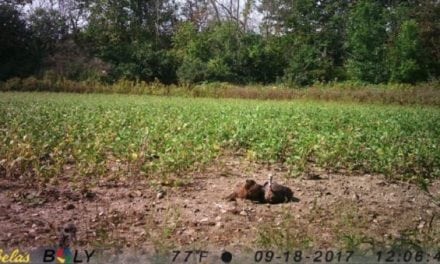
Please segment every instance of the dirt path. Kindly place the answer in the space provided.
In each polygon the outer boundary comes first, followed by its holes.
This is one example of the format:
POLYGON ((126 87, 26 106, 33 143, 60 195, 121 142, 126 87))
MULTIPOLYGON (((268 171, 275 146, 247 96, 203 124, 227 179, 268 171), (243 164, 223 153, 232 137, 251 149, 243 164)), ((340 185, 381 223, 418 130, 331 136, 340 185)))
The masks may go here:
POLYGON ((0 248, 34 248, 40 246, 54 245, 57 241, 57 228, 71 219, 79 229, 76 246, 85 246, 119 248, 140 248, 164 251, 177 248, 222 249, 241 250, 261 248, 306 248, 323 249, 334 248, 343 249, 354 248, 366 250, 379 247, 395 245, 419 245, 427 247, 440 244, 440 207, 436 205, 440 197, 440 180, 430 185, 430 195, 415 185, 406 183, 390 183, 382 176, 375 175, 351 176, 320 173, 313 179, 300 178, 285 179, 286 171, 282 166, 269 166, 249 162, 239 157, 222 157, 204 171, 192 173, 177 181, 170 178, 161 182, 144 180, 126 183, 105 181, 87 190, 74 191, 67 179, 59 181, 65 183, 55 187, 36 187, 0 178, 0 248), (273 173, 275 180, 291 187, 298 201, 279 205, 258 204, 247 201, 227 202, 223 198, 232 192, 237 184, 249 178, 264 184, 269 173, 273 173))

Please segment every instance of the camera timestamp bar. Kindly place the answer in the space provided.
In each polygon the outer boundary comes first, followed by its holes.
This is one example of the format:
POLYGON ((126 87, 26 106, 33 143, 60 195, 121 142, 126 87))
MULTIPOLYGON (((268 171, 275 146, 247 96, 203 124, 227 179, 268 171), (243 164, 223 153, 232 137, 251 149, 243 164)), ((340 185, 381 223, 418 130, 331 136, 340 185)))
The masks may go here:
POLYGON ((181 263, 194 262, 203 263, 208 262, 212 263, 212 260, 217 260, 217 263, 347 263, 345 264, 357 263, 436 263, 440 264, 440 251, 406 250, 388 250, 376 251, 373 253, 363 254, 348 250, 324 250, 304 251, 300 250, 284 251, 280 252, 271 250, 259 250, 249 253, 236 253, 225 251, 217 252, 201 250, 189 251, 184 251, 174 250, 172 253, 171 263, 181 263))

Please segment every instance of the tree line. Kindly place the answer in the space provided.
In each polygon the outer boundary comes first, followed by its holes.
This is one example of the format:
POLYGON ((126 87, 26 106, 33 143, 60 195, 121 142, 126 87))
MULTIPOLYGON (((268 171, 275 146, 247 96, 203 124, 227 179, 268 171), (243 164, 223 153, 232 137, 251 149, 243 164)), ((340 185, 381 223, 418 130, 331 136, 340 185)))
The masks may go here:
POLYGON ((383 1, 365 0, 197 0, 178 1, 172 0, 60 0, 56 1, 6 0, 0 4, 0 80, 33 75, 41 77, 54 76, 78 81, 93 80, 110 83, 121 79, 147 81, 159 81, 165 84, 176 83, 192 85, 201 82, 227 82, 239 84, 267 84, 280 82, 295 86, 309 85, 318 82, 333 82, 350 80, 368 83, 413 83, 437 80, 440 72, 440 2, 436 0, 383 1))

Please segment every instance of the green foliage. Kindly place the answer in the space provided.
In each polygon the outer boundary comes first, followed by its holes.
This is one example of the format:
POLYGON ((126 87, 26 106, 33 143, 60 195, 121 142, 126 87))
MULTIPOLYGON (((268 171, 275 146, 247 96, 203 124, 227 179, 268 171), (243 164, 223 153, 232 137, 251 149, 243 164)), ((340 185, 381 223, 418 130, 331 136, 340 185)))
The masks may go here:
POLYGON ((392 178, 416 179, 420 177, 427 179, 440 176, 440 131, 438 127, 440 116, 438 108, 403 107, 347 104, 327 104, 308 102, 266 102, 235 100, 190 99, 101 95, 75 95, 69 94, 3 93, 0 99, 0 155, 1 165, 11 175, 22 175, 33 180, 40 179, 50 180, 61 174, 64 164, 70 164, 79 179, 102 176, 107 173, 110 165, 120 164, 121 174, 126 175, 180 173, 189 170, 198 169, 218 156, 222 151, 246 153, 247 158, 271 163, 283 162, 293 174, 306 170, 310 166, 331 170, 342 170, 385 174, 392 178))
POLYGON ((177 59, 181 61, 185 60, 187 58, 200 58, 204 60, 208 57, 207 54, 207 47, 203 45, 205 40, 202 40, 202 34, 200 34, 192 23, 186 22, 179 25, 177 31, 173 37, 173 51, 177 59))
POLYGON ((113 66, 110 72, 110 76, 113 81, 120 79, 154 81, 156 78, 165 83, 171 83, 176 81, 176 69, 173 57, 166 50, 170 43, 169 30, 169 25, 174 19, 174 11, 168 4, 169 1, 165 0, 155 1, 133 1, 129 0, 121 1, 114 1, 102 0, 92 6, 89 20, 89 24, 84 34, 87 42, 92 44, 91 47, 93 53, 102 60, 109 63, 113 66))
POLYGON ((422 44, 424 50, 427 55, 427 60, 426 65, 428 69, 430 77, 434 79, 440 79, 440 49, 437 48, 440 47, 440 16, 438 15, 440 12, 440 2, 433 0, 421 0, 418 5, 414 5, 409 7, 412 12, 412 15, 418 24, 418 31, 420 34, 420 40, 422 44))
POLYGON ((138 0, 123 0, 71 1, 67 4, 46 9, 25 7, 26 1, 10 1, 0 4, 0 28, 3 36, 0 42, 0 80, 34 75, 41 79, 46 71, 74 81, 100 81, 108 84, 123 80, 151 82, 194 84, 205 82, 226 82, 234 84, 283 83, 290 87, 347 80, 368 83, 399 82, 414 83, 438 79, 440 72, 440 15, 440 4, 434 0, 406 1, 376 1, 372 0, 350 1, 276 0, 247 1, 237 13, 227 6, 214 5, 210 1, 138 0), (255 16, 254 9, 261 14, 261 23, 252 27, 255 16))
POLYGON ((232 73, 230 67, 223 57, 222 58, 216 57, 209 60, 207 64, 207 79, 213 81, 233 81, 232 73))
POLYGON ((234 82, 234 78, 231 75, 231 63, 234 59, 238 46, 238 41, 235 35, 239 31, 236 31, 234 24, 215 25, 208 31, 200 33, 195 32, 194 26, 188 23, 183 25, 174 38, 174 49, 176 54, 180 55, 180 58, 183 62, 178 71, 181 82, 198 82, 203 80, 220 81, 227 81, 234 82), (187 74, 197 73, 192 78, 187 74), (204 79, 198 78, 204 76, 204 79))
POLYGON ((277 39, 265 39, 260 35, 249 33, 242 37, 240 50, 236 63, 237 75, 241 77, 241 81, 247 83, 262 83, 264 84, 273 83, 282 76, 283 71, 287 64, 286 60, 283 55, 281 41, 277 39))
POLYGON ((418 30, 418 24, 413 20, 409 20, 402 23, 401 29, 397 37, 396 42, 391 53, 391 81, 409 83, 414 83, 427 80, 428 74, 426 66, 427 58, 426 60, 425 52, 421 44, 420 37, 418 30))
POLYGON ((388 71, 386 65, 386 43, 387 39, 386 26, 386 22, 384 18, 384 9, 380 4, 375 1, 369 0, 363 0, 358 2, 350 14, 348 30, 348 44, 350 51, 350 55, 347 66, 349 73, 354 80, 376 83, 384 82, 388 80, 388 71))
POLYGON ((33 53, 34 48, 32 45, 32 36, 30 31, 26 27, 26 22, 21 18, 22 14, 12 5, 4 4, 0 4, 0 30, 1 34, 0 43, 0 56, 1 60, 0 67, 0 80, 5 80, 12 77, 20 77, 25 76, 33 72, 38 63, 33 53))
POLYGON ((345 29, 348 10, 348 5, 337 1, 321 2, 307 0, 293 1, 290 7, 291 12, 284 18, 287 30, 292 33, 287 36, 288 41, 284 50, 289 56, 289 65, 285 69, 284 79, 288 84, 304 86, 317 82, 326 82, 336 80, 345 80, 345 74, 343 68, 346 54, 344 41, 345 37, 345 29))
POLYGON ((53 52, 56 44, 66 38, 68 32, 68 28, 66 20, 58 11, 53 9, 49 9, 37 8, 30 16, 29 21, 30 25, 30 29, 33 35, 34 40, 37 42, 37 48, 39 53, 42 53, 41 56, 47 55, 53 52))
POLYGON ((286 70, 284 77, 288 84, 298 85, 303 86, 312 84, 314 82, 323 81, 328 81, 331 77, 330 75, 332 66, 330 61, 326 58, 322 58, 320 51, 316 47, 316 46, 304 44, 305 45, 298 46, 292 57, 289 67, 286 70))
POLYGON ((242 33, 235 23, 214 24, 204 32, 197 32, 193 24, 189 23, 183 23, 180 27, 173 39, 173 53, 181 62, 178 71, 179 80, 184 83, 196 83, 202 81, 215 81, 237 83, 243 83, 256 82, 265 83, 274 82, 281 73, 283 66, 283 61, 275 45, 277 43, 265 40, 260 36, 253 33, 242 33))
POLYGON ((196 58, 190 59, 192 58, 184 59, 184 60, 182 64, 179 68, 177 72, 177 74, 179 81, 183 84, 189 85, 200 82, 206 79, 206 64, 201 61, 200 59, 196 58))

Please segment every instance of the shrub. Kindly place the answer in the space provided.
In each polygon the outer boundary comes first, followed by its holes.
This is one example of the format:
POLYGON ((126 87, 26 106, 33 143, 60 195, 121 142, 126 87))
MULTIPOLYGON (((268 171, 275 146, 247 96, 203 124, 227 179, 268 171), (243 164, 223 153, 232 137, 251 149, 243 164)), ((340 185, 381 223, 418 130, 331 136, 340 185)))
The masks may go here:
POLYGON ((425 67, 426 63, 425 52, 421 44, 419 33, 418 25, 415 20, 404 21, 402 25, 394 47, 391 51, 391 81, 395 82, 414 83, 427 80, 428 74, 427 68, 425 67))
POLYGON ((179 82, 185 85, 191 85, 200 82, 206 78, 206 64, 201 61, 200 59, 196 58, 188 58, 190 59, 185 59, 181 66, 179 68, 177 72, 177 77, 178 75, 179 82))

